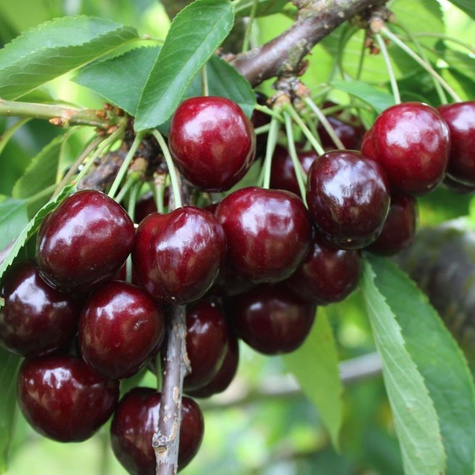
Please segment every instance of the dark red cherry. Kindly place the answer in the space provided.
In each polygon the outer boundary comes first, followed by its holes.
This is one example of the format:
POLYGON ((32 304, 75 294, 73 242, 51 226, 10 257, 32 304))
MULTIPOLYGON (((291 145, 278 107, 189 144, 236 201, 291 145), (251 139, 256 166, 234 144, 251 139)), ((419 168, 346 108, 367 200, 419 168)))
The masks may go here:
POLYGON ((315 236, 312 245, 306 258, 290 278, 286 281, 286 285, 291 289, 293 293, 306 301, 324 305, 334 302, 338 302, 344 299, 357 287, 362 268, 361 254, 356 250, 345 250, 331 247, 315 236))
POLYGON ((426 104, 415 102, 409 102, 389 107, 376 120, 370 133, 365 135, 362 145, 362 153, 378 161, 383 167, 387 174, 392 191, 416 195, 426 194, 440 184, 445 176, 450 148, 449 130, 446 123, 437 110, 426 104))
POLYGON ((310 168, 307 183, 307 201, 310 213, 322 237, 331 245, 345 249, 356 249, 364 247, 374 241, 381 231, 389 209, 390 197, 386 177, 384 171, 378 163, 362 155, 356 151, 331 151, 319 157, 310 168))
POLYGON ((244 294, 226 299, 226 311, 238 337, 243 340, 254 349, 262 353, 271 355, 291 352, 298 348, 303 342, 309 333, 315 317, 316 309, 314 304, 304 302, 289 291, 284 284, 261 284, 244 294))
MULTIPOLYGON (((338 117, 329 115, 327 119, 334 130, 337 136, 341 141, 346 149, 359 149, 365 130, 364 126, 357 121, 356 117, 350 116, 351 121, 347 122, 338 117)), ((322 145, 325 150, 331 150, 337 147, 321 123, 317 126, 317 131, 321 140, 322 145)))
POLYGON ((58 291, 52 288, 41 279, 37 266, 32 262, 25 262, 16 266, 6 275, 2 292, 5 301, 4 306, 0 313, 0 345, 11 352, 23 356, 31 356, 44 354, 67 347, 77 332, 80 310, 80 305, 72 296, 58 291))
POLYGON ((19 407, 27 420, 34 429, 44 436, 60 442, 77 442, 85 440, 92 436, 111 416, 116 406, 119 395, 119 382, 108 379, 99 374, 78 358, 69 355, 56 354, 26 359, 19 370, 17 390, 19 407))
POLYGON ((307 254, 311 239, 311 225, 308 213, 302 201, 295 194, 281 190, 272 190, 255 187, 248 187, 236 191, 225 197, 220 203, 216 211, 216 217, 223 227, 228 243, 228 264, 238 272, 242 277, 255 282, 273 282, 285 279, 294 271, 307 254))
MULTIPOLYGON (((272 159, 271 177, 270 186, 274 189, 278 189, 287 190, 294 193, 298 196, 300 196, 300 192, 294 167, 289 153, 287 149, 281 146, 277 146, 272 159)), ((298 158, 305 172, 307 172, 313 162, 318 156, 314 150, 305 152, 301 151, 297 153, 298 158)))
POLYGON ((116 379, 127 378, 138 372, 145 364, 148 357, 159 348, 163 340, 165 328, 163 310, 146 292, 134 285, 123 282, 115 281, 105 285, 93 292, 84 306, 81 316, 79 330, 80 351, 85 361, 97 371, 109 378, 116 379))
POLYGON ((198 389, 186 392, 193 397, 205 398, 222 392, 226 390, 233 380, 237 372, 239 361, 239 343, 237 338, 230 332, 227 347, 227 351, 220 367, 209 383, 198 389))
MULTIPOLYGON (((139 224, 145 217, 152 213, 158 212, 156 201, 154 196, 152 192, 146 192, 137 202, 135 208, 135 212, 134 221, 139 224)), ((169 202, 169 188, 165 187, 163 195, 163 203, 164 207, 167 207, 169 202)))
POLYGON ((59 290, 85 292, 95 285, 113 276, 123 264, 132 250, 135 234, 133 222, 121 206, 105 194, 94 190, 85 190, 76 193, 65 199, 61 205, 43 222, 38 234, 37 257, 42 277, 51 285, 59 290))
POLYGON ((213 284, 223 263, 226 252, 226 240, 221 226, 213 215, 204 209, 187 206, 162 215, 154 213, 146 217, 138 227, 133 256, 133 263, 138 281, 156 300, 177 304, 189 303, 202 297, 213 284))
MULTIPOLYGON (((161 394, 150 388, 138 387, 128 392, 121 400, 112 420, 111 429, 111 442, 113 451, 117 459, 131 475, 156 475, 156 463, 155 452, 152 446, 152 438, 157 428, 161 394)), ((197 453, 202 442, 204 430, 204 420, 200 409, 196 402, 187 397, 182 397, 182 418, 179 439, 178 466, 179 471, 185 467, 197 453)))
POLYGON ((176 110, 171 122, 169 136, 170 151, 175 163, 184 176, 194 185, 208 191, 221 191, 229 189, 243 177, 252 164, 255 154, 255 133, 252 125, 239 106, 231 100, 220 97, 196 97, 184 101, 176 110))
POLYGON ((396 254, 409 246, 413 241, 415 236, 417 219, 417 207, 416 199, 409 195, 398 194, 391 197, 391 202, 390 209, 381 233, 373 243, 368 246, 367 250, 380 255, 389 256, 396 254))
POLYGON ((450 132, 451 144, 447 173, 454 179, 467 185, 475 186, 475 101, 469 101, 439 106, 438 110, 448 126, 450 132))
POLYGON ((199 388, 207 384, 213 377, 219 369, 222 363, 227 350, 228 334, 228 327, 221 306, 210 300, 202 300, 187 307, 186 322, 186 348, 192 372, 184 378, 184 390, 187 391, 199 388))

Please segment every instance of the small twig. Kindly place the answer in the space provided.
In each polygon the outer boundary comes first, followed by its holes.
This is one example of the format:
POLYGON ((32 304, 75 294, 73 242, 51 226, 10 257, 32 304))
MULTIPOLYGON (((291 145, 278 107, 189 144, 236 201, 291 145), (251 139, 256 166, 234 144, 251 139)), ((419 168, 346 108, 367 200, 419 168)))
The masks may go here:
POLYGON ((393 96, 396 104, 401 104, 401 99, 397 82, 389 55, 384 41, 379 33, 375 33, 375 37, 384 59, 390 82, 393 96))

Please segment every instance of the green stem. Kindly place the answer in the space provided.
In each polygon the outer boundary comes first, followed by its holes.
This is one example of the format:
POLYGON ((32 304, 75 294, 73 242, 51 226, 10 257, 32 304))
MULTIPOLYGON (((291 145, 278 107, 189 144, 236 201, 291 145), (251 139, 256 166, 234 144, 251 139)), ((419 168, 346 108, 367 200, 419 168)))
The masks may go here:
MULTIPOLYGON (((463 47, 469 51, 470 53, 475 54, 475 47, 458 39, 444 34, 428 32, 423 32, 421 33, 412 33, 411 36, 416 37, 434 37, 449 41, 457 44, 463 47)), ((396 25, 399 26, 401 25, 396 25)))
POLYGON ((343 150, 346 148, 336 133, 334 129, 326 117, 322 112, 310 98, 305 98, 304 102, 306 103, 308 107, 312 110, 320 121, 330 137, 333 141, 338 149, 343 150))
POLYGON ((401 104, 401 99, 399 90, 392 65, 385 42, 384 41, 378 32, 375 36, 384 59, 391 86, 393 96, 396 104, 401 104))
POLYGON ((381 33, 387 37, 404 51, 421 66, 433 77, 442 85, 455 102, 461 102, 462 100, 450 86, 430 65, 411 50, 408 46, 389 30, 385 27, 381 29, 381 33))
POLYGON ((152 130, 151 133, 156 139, 161 149, 165 159, 168 168, 168 172, 170 177, 171 186, 175 201, 175 208, 179 208, 183 206, 182 204, 182 200, 178 178, 172 158, 167 145, 163 137, 158 130, 152 130))
POLYGON ((139 146, 145 134, 146 133, 142 131, 137 133, 132 144, 130 149, 127 154, 121 166, 117 175, 112 184, 108 194, 112 198, 114 198, 121 183, 139 146))
MULTIPOLYGON (((132 188, 129 197, 127 208, 128 213, 133 222, 135 219, 135 211, 137 200, 138 195, 140 191, 142 185, 141 181, 139 181, 137 176, 131 176, 128 182, 131 183, 132 188)), ((133 256, 129 255, 126 261, 126 281, 130 283, 132 280, 132 257, 133 256)))
POLYGON ((108 114, 106 118, 100 118, 99 111, 91 109, 78 109, 70 108, 54 105, 22 102, 10 101, 0 98, 0 116, 8 116, 47 119, 54 125, 65 127, 73 125, 84 125, 96 127, 107 130, 113 125, 118 123, 120 118, 114 115, 108 114))
POLYGON ((202 89, 202 95, 206 97, 207 96, 209 96, 209 87, 207 71, 207 66, 205 63, 201 69, 202 89))
POLYGON ((295 110, 290 104, 284 106, 295 122, 300 128, 312 146, 319 155, 326 153, 321 145, 316 139, 307 126, 295 110))
POLYGON ((253 24, 256 13, 257 12, 258 0, 253 0, 253 2, 245 33, 242 46, 242 53, 246 52, 249 48, 249 43, 253 24))
MULTIPOLYGON (((115 200, 119 203, 120 203, 124 200, 125 196, 131 188, 137 181, 137 177, 133 175, 131 175, 126 181, 115 198, 115 200)), ((133 216, 130 216, 130 212, 129 215, 133 220, 133 216)))
POLYGON ((288 148, 290 156, 292 161, 298 184, 301 196, 304 203, 306 203, 306 192, 304 175, 306 175, 300 162, 296 151, 294 139, 293 134, 291 118, 288 112, 284 110, 284 117, 287 137, 288 139, 288 148))
POLYGON ((270 188, 271 169, 272 161, 277 141, 277 137, 280 123, 274 116, 270 123, 270 127, 267 141, 266 152, 264 163, 259 180, 259 183, 262 183, 263 188, 270 188))
POLYGON ((271 125, 267 124, 266 125, 259 127, 255 129, 255 133, 256 135, 260 135, 265 133, 269 131, 271 125))
POLYGON ((44 189, 37 193, 31 196, 27 199, 27 204, 33 204, 44 197, 49 195, 53 193, 56 188, 56 184, 53 184, 44 189))
POLYGON ((259 104, 257 104, 253 107, 257 110, 271 116, 272 117, 274 117, 278 119, 281 119, 280 115, 275 111, 266 106, 263 106, 259 104))
POLYGON ((366 56, 366 35, 363 35, 362 49, 360 53, 356 75, 356 80, 360 80, 363 69, 364 60, 366 56))
POLYGON ((7 144, 16 131, 22 126, 31 120, 31 118, 25 118, 23 119, 18 121, 2 134, 0 136, 0 153, 2 152, 4 148, 7 144))

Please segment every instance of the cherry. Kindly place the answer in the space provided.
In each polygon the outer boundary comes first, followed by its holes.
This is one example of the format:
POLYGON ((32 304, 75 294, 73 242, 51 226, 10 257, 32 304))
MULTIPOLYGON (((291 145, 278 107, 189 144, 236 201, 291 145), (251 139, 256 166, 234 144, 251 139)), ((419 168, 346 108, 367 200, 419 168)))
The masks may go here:
POLYGON ((417 217, 416 199, 409 195, 398 194, 391 197, 391 203, 389 212, 382 231, 375 241, 368 246, 367 250, 380 255, 389 256, 394 255, 406 248, 413 242, 415 236, 417 217))
POLYGON ((306 301, 324 305, 334 302, 338 302, 344 299, 357 287, 362 268, 361 256, 359 251, 338 249, 328 245, 315 235, 310 251, 306 258, 289 279, 285 282, 294 294, 306 301))
POLYGON ((132 250, 135 234, 133 222, 121 206, 102 192, 92 190, 85 190, 76 193, 67 198, 41 225, 38 236, 37 249, 37 257, 42 276, 46 282, 58 290, 85 292, 94 286, 112 277, 120 268, 132 250))
MULTIPOLYGON (((278 189, 287 190, 300 196, 300 191, 294 167, 289 153, 287 149, 277 145, 272 159, 271 176, 270 186, 274 189, 278 189)), ((309 172, 308 171, 313 162, 318 156, 314 150, 305 152, 301 151, 297 153, 298 158, 305 172, 309 172)))
POLYGON ((451 147, 447 172, 452 178, 467 185, 475 186, 475 101, 469 101, 439 106, 438 110, 448 126, 450 132, 451 142, 451 147))
POLYGON ((222 228, 213 215, 205 210, 190 206, 186 206, 162 215, 155 213, 149 215, 139 224, 133 255, 133 263, 138 281, 156 300, 177 304, 189 303, 202 297, 212 285, 218 274, 226 253, 226 241, 222 228))
POLYGON ((255 154, 255 133, 252 125, 238 105, 229 99, 218 97, 196 97, 184 101, 176 110, 172 118, 169 135, 169 141, 170 151, 175 163, 184 176, 194 185, 208 191, 221 191, 229 189, 243 177, 252 164, 255 154))
POLYGON ((250 347, 262 353, 271 355, 291 352, 298 348, 303 342, 309 333, 315 317, 316 309, 314 304, 304 302, 299 298, 288 291, 284 284, 262 284, 241 295, 226 299, 225 308, 238 337, 245 341, 250 347))
MULTIPOLYGON (((334 130, 337 136, 341 141, 346 149, 359 149, 361 144, 362 138, 365 133, 365 129, 363 125, 357 122, 356 117, 351 116, 352 122, 346 122, 339 117, 330 115, 326 118, 334 130)), ((322 124, 318 124, 317 131, 321 140, 322 147, 326 150, 330 150, 335 149, 335 144, 322 124)))
POLYGON ((228 241, 228 265, 234 269, 244 278, 254 282, 275 282, 287 278, 296 268, 305 257, 309 248, 311 237, 311 225, 308 213, 302 201, 295 194, 281 190, 272 190, 255 187, 246 187, 238 190, 228 195, 221 201, 216 210, 216 217, 222 225, 228 241))
POLYGON ((111 416, 116 406, 119 395, 119 382, 108 379, 99 374, 81 360, 73 356, 60 354, 54 354, 24 360, 18 375, 18 403, 23 414, 32 427, 38 432, 44 436, 60 442, 77 442, 85 440, 92 436, 111 416))
POLYGON ((160 306, 147 294, 137 286, 124 282, 114 281, 103 286, 94 292, 89 298, 82 312, 80 321, 79 334, 80 351, 85 361, 97 371, 107 377, 114 379, 120 379, 129 377, 138 372, 145 364, 148 357, 159 348, 163 340, 165 328, 163 311, 160 306))
POLYGON ((4 306, 0 314, 0 345, 6 349, 21 356, 31 356, 43 354, 65 348, 74 337, 77 331, 80 311, 80 305, 72 296, 58 291, 52 288, 41 279, 38 269, 34 262, 26 261, 12 268, 5 278, 2 294, 5 300, 4 306))
POLYGON ((217 372, 209 382, 204 386, 195 390, 187 391, 188 394, 193 397, 205 398, 222 392, 227 389, 234 378, 237 372, 239 361, 239 343, 237 338, 230 332, 228 340, 227 349, 221 365, 217 372))
MULTIPOLYGON (((161 395, 151 388, 137 387, 128 392, 121 400, 112 420, 111 429, 111 442, 113 451, 116 457, 129 473, 133 475, 156 475, 156 465, 155 452, 152 446, 152 439, 157 427, 161 395)), ((178 459, 178 471, 182 470, 197 453, 202 441, 204 430, 204 420, 199 406, 191 399, 187 397, 182 397, 182 419, 180 429, 178 459)))
POLYGON ((307 201, 310 213, 322 237, 333 246, 345 249, 357 249, 369 245, 381 231, 389 209, 390 199, 386 177, 384 171, 378 163, 362 155, 356 151, 330 151, 319 157, 310 168, 307 183, 307 201))
POLYGON ((226 354, 228 339, 228 329, 222 308, 216 302, 209 300, 200 300, 187 308, 186 321, 186 348, 192 372, 184 378, 184 390, 187 391, 199 388, 207 384, 213 377, 220 367, 226 354))
POLYGON ((365 135, 362 145, 362 153, 378 161, 386 171, 392 190, 408 194, 419 195, 427 194, 443 181, 446 171, 450 146, 449 130, 445 121, 437 110, 426 104, 415 102, 409 102, 389 107, 376 120, 370 132, 365 135))

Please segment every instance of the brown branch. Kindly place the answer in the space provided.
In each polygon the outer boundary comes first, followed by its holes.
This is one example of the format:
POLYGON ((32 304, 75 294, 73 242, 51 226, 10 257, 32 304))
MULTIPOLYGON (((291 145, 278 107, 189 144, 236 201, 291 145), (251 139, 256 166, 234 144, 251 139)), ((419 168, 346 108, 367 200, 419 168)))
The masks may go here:
POLYGON ((241 74, 247 78, 254 88, 266 79, 288 75, 298 75, 302 71, 304 58, 318 42, 328 35, 344 22, 357 16, 369 16, 370 11, 385 4, 389 0, 314 0, 294 1, 299 9, 299 16, 297 21, 287 30, 269 42, 260 47, 236 56, 231 62, 241 74))

